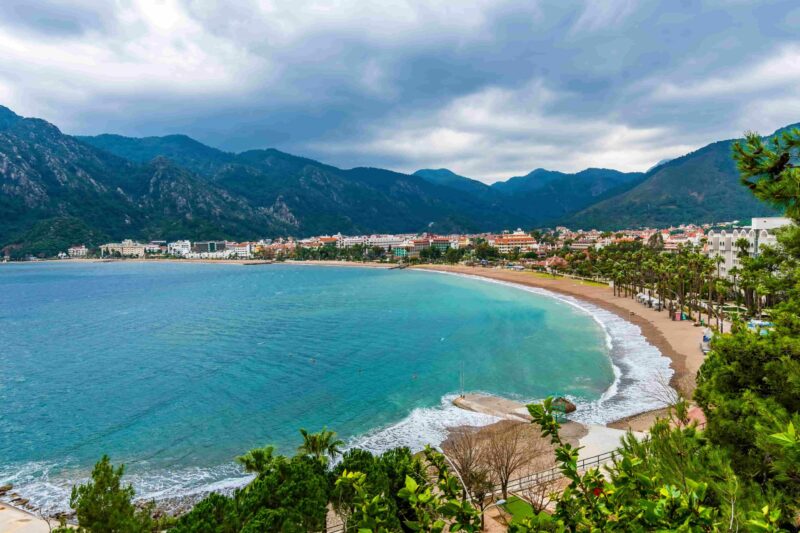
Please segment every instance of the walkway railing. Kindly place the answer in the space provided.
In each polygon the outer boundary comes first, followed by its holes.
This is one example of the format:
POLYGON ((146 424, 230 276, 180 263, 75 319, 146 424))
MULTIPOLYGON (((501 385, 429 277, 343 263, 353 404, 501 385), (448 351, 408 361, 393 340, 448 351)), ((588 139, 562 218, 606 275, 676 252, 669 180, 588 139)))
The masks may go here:
MULTIPOLYGON (((519 491, 537 485, 552 482, 565 476, 558 465, 554 467, 509 481, 508 490, 519 491)), ((577 466, 578 471, 584 471, 594 467, 598 467, 611 461, 618 454, 616 450, 577 460, 577 466)), ((499 492, 499 484, 494 492, 499 492)))

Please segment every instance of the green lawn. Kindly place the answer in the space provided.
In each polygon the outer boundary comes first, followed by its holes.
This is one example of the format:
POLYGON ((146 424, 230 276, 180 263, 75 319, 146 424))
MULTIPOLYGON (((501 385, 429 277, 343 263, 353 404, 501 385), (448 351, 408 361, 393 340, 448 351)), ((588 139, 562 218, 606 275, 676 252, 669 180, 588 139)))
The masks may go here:
POLYGON ((512 523, 519 523, 525 519, 534 516, 534 511, 531 505, 527 502, 513 495, 508 498, 505 504, 502 505, 505 511, 512 515, 512 523))
POLYGON ((563 276, 559 275, 553 275, 548 273, 535 271, 525 271, 526 274, 539 278, 550 279, 556 279, 563 278, 563 276))
POLYGON ((591 286, 602 287, 606 287, 610 286, 606 283, 593 281, 580 280, 576 280, 579 284, 591 286))
MULTIPOLYGON (((558 274, 554 275, 548 273, 535 271, 525 271, 525 273, 534 277, 545 279, 573 279, 558 274)), ((606 287, 610 286, 606 283, 593 281, 574 279, 575 282, 579 284, 591 286, 606 287)))

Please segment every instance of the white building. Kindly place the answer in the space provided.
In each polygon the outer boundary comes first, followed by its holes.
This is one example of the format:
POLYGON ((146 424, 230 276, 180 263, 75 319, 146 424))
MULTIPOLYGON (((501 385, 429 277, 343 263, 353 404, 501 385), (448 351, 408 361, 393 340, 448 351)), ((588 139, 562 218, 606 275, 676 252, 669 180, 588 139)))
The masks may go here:
POLYGON ((171 242, 167 245, 168 254, 175 256, 186 256, 191 253, 192 249, 191 242, 188 240, 181 240, 177 241, 171 242))
POLYGON ((514 250, 518 250, 521 254, 538 250, 538 242, 529 234, 518 228, 514 233, 503 233, 502 235, 492 236, 488 239, 488 243, 492 246, 498 249, 501 254, 511 254, 514 250))
POLYGON ((340 248, 348 248, 359 245, 367 245, 369 238, 366 236, 343 236, 342 237, 340 233, 337 237, 337 246, 340 248))
POLYGON ((130 239, 126 239, 119 243, 108 243, 101 246, 101 249, 104 254, 111 255, 118 254, 124 257, 144 257, 146 250, 150 245, 141 244, 130 239))
POLYGON ((230 243, 229 249, 231 250, 230 256, 241 259, 251 259, 255 250, 255 243, 247 242, 240 243, 230 243))
POLYGON ((230 259, 233 251, 225 249, 227 250, 222 250, 210 252, 192 252, 184 256, 189 259, 230 259))
POLYGON ((373 247, 380 247, 387 251, 399 246, 400 248, 405 240, 404 236, 393 235, 389 234, 380 234, 378 235, 369 235, 367 242, 368 246, 373 247))
POLYGON ((790 219, 781 217, 765 217, 763 218, 753 218, 751 225, 730 230, 710 230, 707 235, 707 247, 706 254, 710 257, 722 257, 723 261, 719 266, 720 275, 728 276, 731 269, 740 266, 739 249, 736 244, 739 239, 744 239, 748 241, 747 251, 751 258, 758 256, 764 246, 773 246, 777 244, 775 230, 792 223, 790 219))
POLYGON ((75 246, 68 248, 67 254, 68 252, 69 257, 74 258, 85 258, 88 254, 88 249, 84 244, 79 246, 75 246))

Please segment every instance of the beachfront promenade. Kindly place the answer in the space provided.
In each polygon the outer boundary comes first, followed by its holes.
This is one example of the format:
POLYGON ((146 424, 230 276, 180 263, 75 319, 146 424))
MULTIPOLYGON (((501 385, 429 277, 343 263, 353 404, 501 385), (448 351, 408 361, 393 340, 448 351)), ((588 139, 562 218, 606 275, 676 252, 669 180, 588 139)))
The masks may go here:
MULTIPOLYGON (((19 509, 0 503, 0 532, 5 533, 49 533, 51 528, 45 520, 19 509)), ((57 523, 52 525, 57 527, 57 523)))

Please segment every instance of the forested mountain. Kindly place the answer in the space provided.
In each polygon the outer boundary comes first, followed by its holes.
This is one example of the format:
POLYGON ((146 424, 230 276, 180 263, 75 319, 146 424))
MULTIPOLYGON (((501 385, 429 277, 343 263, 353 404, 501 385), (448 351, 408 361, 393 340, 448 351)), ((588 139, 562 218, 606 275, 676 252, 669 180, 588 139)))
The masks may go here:
POLYGON ((512 178, 506 181, 493 184, 492 188, 511 198, 517 212, 535 213, 537 220, 544 222, 559 222, 565 217, 610 196, 626 190, 644 179, 645 175, 641 173, 625 173, 608 169, 590 168, 574 174, 538 169, 525 176, 512 178))
POLYGON ((169 135, 161 137, 132 138, 111 134, 104 134, 96 136, 76 138, 103 150, 114 154, 122 158, 141 163, 146 163, 160 156, 166 157, 176 164, 190 171, 202 174, 213 173, 222 166, 232 161, 235 155, 205 145, 185 135, 169 135))
MULTIPOLYGON (((231 154, 212 149, 183 136, 137 139, 115 136, 104 135, 96 137, 82 137, 82 141, 117 155, 143 162, 151 156, 163 155, 177 162, 181 161, 196 173, 199 179, 245 199, 253 207, 266 211, 286 225, 285 234, 301 236, 326 233, 352 233, 423 231, 480 231, 485 228, 498 229, 526 220, 507 212, 494 210, 492 204, 465 192, 431 183, 420 177, 374 168, 341 169, 309 159, 288 154, 272 149, 252 150, 238 154, 231 154), (158 139, 162 140, 163 146, 159 147, 158 139)), ((247 235, 241 238, 274 235, 266 231, 247 235)))
POLYGON ((449 187, 471 193, 477 195, 486 195, 491 193, 491 187, 483 182, 462 176, 455 173, 448 169, 421 169, 414 172, 414 175, 419 176, 428 181, 435 184, 449 187))
POLYGON ((23 118, 0 105, 0 248, 14 251, 14 255, 31 252, 47 254, 72 244, 130 237, 143 239, 208 238, 250 239, 291 235, 300 236, 327 233, 411 232, 428 230, 439 232, 472 232, 564 224, 574 227, 614 228, 738 219, 775 213, 738 185, 738 176, 730 155, 731 140, 714 143, 688 155, 664 163, 645 173, 625 173, 607 169, 589 169, 573 174, 540 169, 490 186, 443 169, 422 170, 410 175, 374 168, 342 169, 268 148, 235 154, 212 148, 184 135, 132 138, 108 134, 91 137, 75 137, 63 134, 56 126, 39 119, 23 118))
POLYGON ((689 222, 704 222, 746 220, 753 216, 776 215, 776 210, 755 198, 739 181, 739 176, 732 155, 732 139, 713 143, 687 155, 665 162, 648 172, 645 179, 629 190, 601 201, 564 219, 566 225, 577 228, 617 229, 621 227, 660 226, 689 222))
POLYGON ((341 169, 274 150, 256 150, 234 155, 210 148, 183 136, 137 139, 106 135, 82 139, 63 134, 53 125, 38 119, 23 118, 0 106, 0 245, 15 254, 49 252, 80 242, 129 237, 146 239, 207 238, 253 239, 268 236, 389 231, 475 231, 501 228, 524 221, 509 213, 495 211, 492 205, 467 193, 429 183, 421 178, 378 169, 341 169))
POLYGON ((220 237, 238 234, 287 230, 284 222, 272 213, 252 207, 246 200, 201 179, 161 156, 145 164, 138 164, 97 149, 61 132, 53 125, 39 119, 23 119, 5 108, 0 108, 0 218, 0 245, 21 244, 21 250, 40 251, 66 247, 89 236, 99 239, 132 236, 147 238, 176 238, 182 235, 220 237))

